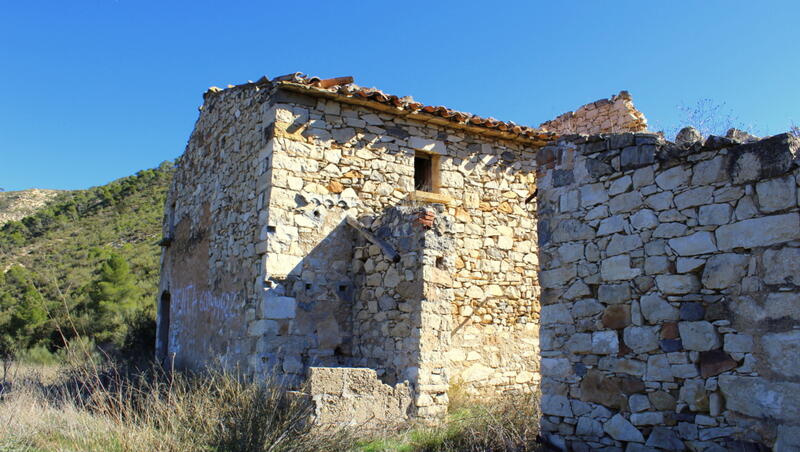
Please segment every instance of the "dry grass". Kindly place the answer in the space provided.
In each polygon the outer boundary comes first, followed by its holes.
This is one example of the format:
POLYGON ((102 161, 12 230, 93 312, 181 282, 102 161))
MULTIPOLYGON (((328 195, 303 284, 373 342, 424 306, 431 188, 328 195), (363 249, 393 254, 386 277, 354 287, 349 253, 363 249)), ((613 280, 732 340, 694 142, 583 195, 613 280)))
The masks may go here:
POLYGON ((541 448, 537 438, 538 414, 533 396, 518 396, 481 402, 466 396, 456 386, 452 392, 453 403, 447 419, 438 425, 410 424, 392 431, 372 432, 366 437, 354 431, 325 432, 311 429, 307 422, 312 409, 307 399, 289 396, 276 385, 251 383, 233 373, 209 372, 202 375, 167 374, 157 370, 137 375, 126 374, 112 366, 100 366, 91 361, 82 365, 26 367, 14 373, 14 379, 0 395, 0 451, 233 451, 365 451, 532 451, 541 448))

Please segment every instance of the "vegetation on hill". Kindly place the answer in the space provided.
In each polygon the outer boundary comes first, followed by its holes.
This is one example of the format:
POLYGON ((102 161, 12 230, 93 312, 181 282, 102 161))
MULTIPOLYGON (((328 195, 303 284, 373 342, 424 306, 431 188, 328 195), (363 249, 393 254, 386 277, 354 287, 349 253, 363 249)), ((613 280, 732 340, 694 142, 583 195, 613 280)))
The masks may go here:
POLYGON ((68 341, 78 336, 103 346, 106 351, 119 350, 133 344, 146 348, 151 346, 154 335, 155 295, 158 281, 159 241, 163 208, 168 185, 174 171, 172 163, 166 162, 160 166, 92 189, 61 193, 34 214, 19 221, 11 221, 0 227, 0 353, 6 359, 26 350, 57 351, 68 341))

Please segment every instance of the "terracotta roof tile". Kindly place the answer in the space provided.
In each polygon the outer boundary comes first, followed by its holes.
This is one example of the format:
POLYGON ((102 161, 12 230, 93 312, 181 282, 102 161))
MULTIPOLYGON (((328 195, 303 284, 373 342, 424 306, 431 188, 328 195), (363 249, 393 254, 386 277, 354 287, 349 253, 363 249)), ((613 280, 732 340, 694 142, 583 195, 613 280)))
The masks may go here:
MULTIPOLYGON (((292 85, 302 87, 310 91, 317 91, 340 96, 364 99, 393 107, 404 112, 413 113, 423 113, 442 118, 450 122, 490 129, 538 141, 551 141, 558 136, 553 133, 530 127, 519 125, 509 121, 504 122, 493 118, 485 118, 472 114, 451 109, 444 106, 430 106, 417 102, 410 96, 401 97, 385 93, 377 88, 366 88, 355 84, 352 77, 340 77, 325 79, 305 75, 300 72, 277 77, 270 81, 267 77, 263 77, 257 81, 235 86, 229 84, 228 88, 232 88, 267 84, 292 85)), ((205 95, 215 94, 224 90, 212 86, 205 95)))

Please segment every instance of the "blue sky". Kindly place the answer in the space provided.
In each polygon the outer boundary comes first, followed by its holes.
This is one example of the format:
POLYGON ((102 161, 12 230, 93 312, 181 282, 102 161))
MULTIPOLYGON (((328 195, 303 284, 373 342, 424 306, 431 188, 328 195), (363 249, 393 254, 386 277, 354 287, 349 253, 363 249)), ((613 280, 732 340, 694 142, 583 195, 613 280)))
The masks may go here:
POLYGON ((734 1, 650 2, 635 1, 493 2, 446 1, 360 2, 263 2, 30 0, 17 2, 3 0, 0 17, 0 187, 10 190, 32 188, 76 189, 102 184, 180 156, 196 119, 203 92, 211 85, 223 86, 298 71, 325 77, 352 75, 360 85, 375 86, 395 95, 412 95, 420 101, 534 126, 563 112, 626 89, 657 130, 675 127, 682 116, 677 106, 709 97, 762 135, 784 132, 794 121, 800 124, 800 64, 797 25, 800 3, 795 0, 755 2, 734 1))

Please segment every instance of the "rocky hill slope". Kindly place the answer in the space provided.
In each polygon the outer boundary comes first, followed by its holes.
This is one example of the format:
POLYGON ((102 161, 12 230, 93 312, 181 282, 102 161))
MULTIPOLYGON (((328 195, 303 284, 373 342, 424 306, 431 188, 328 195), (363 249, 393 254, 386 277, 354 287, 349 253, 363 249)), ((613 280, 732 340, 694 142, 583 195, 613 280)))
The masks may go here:
POLYGON ((29 190, 0 192, 0 226, 10 221, 18 221, 25 217, 33 215, 37 211, 62 192, 55 190, 31 189, 29 190))

